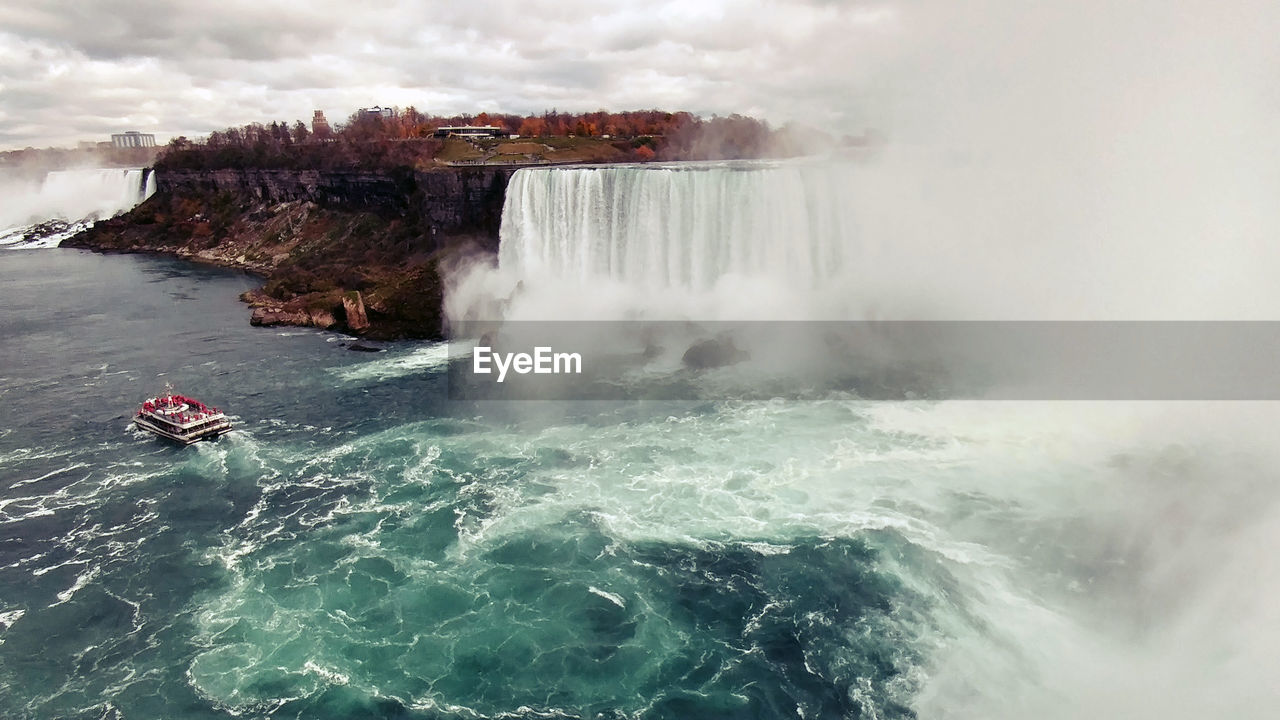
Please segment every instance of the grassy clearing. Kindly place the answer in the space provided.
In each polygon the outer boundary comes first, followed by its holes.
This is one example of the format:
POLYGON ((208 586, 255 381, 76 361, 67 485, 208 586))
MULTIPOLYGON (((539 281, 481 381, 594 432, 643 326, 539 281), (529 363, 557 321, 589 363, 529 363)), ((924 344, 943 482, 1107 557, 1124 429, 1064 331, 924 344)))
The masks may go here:
POLYGON ((435 159, 442 162, 454 162, 464 160, 475 160, 483 158, 485 154, 467 141, 454 138, 450 138, 444 141, 443 147, 435 159))
POLYGON ((501 154, 507 155, 526 154, 541 154, 547 151, 548 146, 540 142, 520 141, 499 142, 496 146, 497 151, 501 154))

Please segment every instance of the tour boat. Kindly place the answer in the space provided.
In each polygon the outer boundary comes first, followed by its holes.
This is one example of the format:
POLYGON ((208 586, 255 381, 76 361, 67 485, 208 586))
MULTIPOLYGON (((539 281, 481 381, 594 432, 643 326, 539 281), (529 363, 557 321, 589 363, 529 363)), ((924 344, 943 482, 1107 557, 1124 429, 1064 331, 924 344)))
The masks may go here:
POLYGON ((134 422, 139 428, 157 435, 186 445, 205 439, 215 438, 231 429, 231 423, 219 409, 209 407, 199 401, 169 392, 165 395, 148 399, 136 413, 134 422))

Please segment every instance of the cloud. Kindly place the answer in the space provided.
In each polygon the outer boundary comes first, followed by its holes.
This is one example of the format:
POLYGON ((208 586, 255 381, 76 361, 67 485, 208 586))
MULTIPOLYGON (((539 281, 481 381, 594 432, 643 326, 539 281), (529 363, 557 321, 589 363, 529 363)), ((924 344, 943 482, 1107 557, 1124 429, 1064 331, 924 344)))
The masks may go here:
POLYGON ((1127 121, 1116 113, 1169 106, 1169 93, 1186 87, 1215 102, 1274 109, 1276 9, 1262 0, 1196 1, 1165 9, 1141 0, 1046 4, 999 0, 701 0, 561 0, 373 1, 358 8, 331 1, 221 0, 217 3, 146 0, 50 1, 0 5, 0 147, 72 143, 128 128, 157 133, 161 140, 257 121, 307 119, 317 107, 339 122, 361 105, 411 105, 431 113, 662 108, 706 114, 752 113, 777 124, 799 120, 841 135, 875 127, 899 135, 1023 134, 1035 121, 1039 135, 1127 121), (1098 118, 1080 118, 1081 108, 1100 110, 1098 118))
POLYGON ((130 128, 156 133, 162 141, 179 134, 194 135, 248 122, 307 118, 318 107, 339 121, 358 107, 376 104, 413 105, 424 111, 446 114, 484 110, 523 113, 555 107, 562 110, 665 108, 705 113, 757 112, 778 123, 799 119, 845 124, 850 131, 861 129, 857 88, 840 80, 862 38, 876 34, 865 3, 821 3, 796 0, 751 3, 607 2, 528 0, 520 3, 479 0, 463 3, 374 2, 357 10, 345 3, 318 1, 303 5, 273 0, 227 0, 217 3, 102 0, 92 3, 57 1, 0 6, 0 148, 71 143, 130 128))

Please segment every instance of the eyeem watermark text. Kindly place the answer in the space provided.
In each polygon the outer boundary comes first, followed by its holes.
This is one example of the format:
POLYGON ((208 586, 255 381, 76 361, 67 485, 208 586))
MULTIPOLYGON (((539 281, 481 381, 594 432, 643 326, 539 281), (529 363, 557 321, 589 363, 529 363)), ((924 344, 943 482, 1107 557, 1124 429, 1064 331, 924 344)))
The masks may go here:
POLYGON ((492 348, 487 346, 476 346, 473 352, 473 373, 478 375, 483 374, 492 374, 496 368, 498 383, 503 383, 509 370, 519 374, 582 374, 582 356, 578 353, 554 352, 552 348, 547 346, 538 346, 533 349, 533 353, 515 352, 506 353, 494 352, 492 348))

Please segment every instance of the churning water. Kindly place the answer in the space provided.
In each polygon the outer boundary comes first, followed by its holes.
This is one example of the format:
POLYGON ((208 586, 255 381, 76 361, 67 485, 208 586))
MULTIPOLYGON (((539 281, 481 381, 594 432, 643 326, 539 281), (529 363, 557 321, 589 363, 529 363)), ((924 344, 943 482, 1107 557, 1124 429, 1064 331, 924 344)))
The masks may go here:
MULTIPOLYGON (((1155 403, 871 402, 797 377, 768 397, 737 395, 710 372, 689 379, 691 401, 469 403, 448 399, 444 346, 406 342, 378 355, 346 352, 334 334, 249 327, 236 295, 256 282, 241 275, 148 258, 50 250, 10 252, 0 259, 0 408, 0 705, 10 717, 593 718, 1265 718, 1276 705, 1279 571, 1269 554, 1280 538, 1274 449, 1263 439, 1279 415, 1270 404, 1155 403), (220 441, 179 450, 129 428, 130 412, 165 382, 231 412, 238 428, 220 441)), ((768 260, 770 229, 724 230, 754 209, 737 194, 807 194, 807 179, 783 167, 772 177, 731 176, 741 170, 545 171, 517 173, 507 214, 523 226, 503 239, 502 261, 641 288, 712 285, 720 268, 824 282, 847 211, 817 187, 806 205, 815 251, 768 260), (644 220, 598 211, 610 187, 625 196, 644 220), (662 194, 700 197, 698 213, 663 215, 662 194), (664 237, 666 254, 642 247, 645 237, 664 237)))

